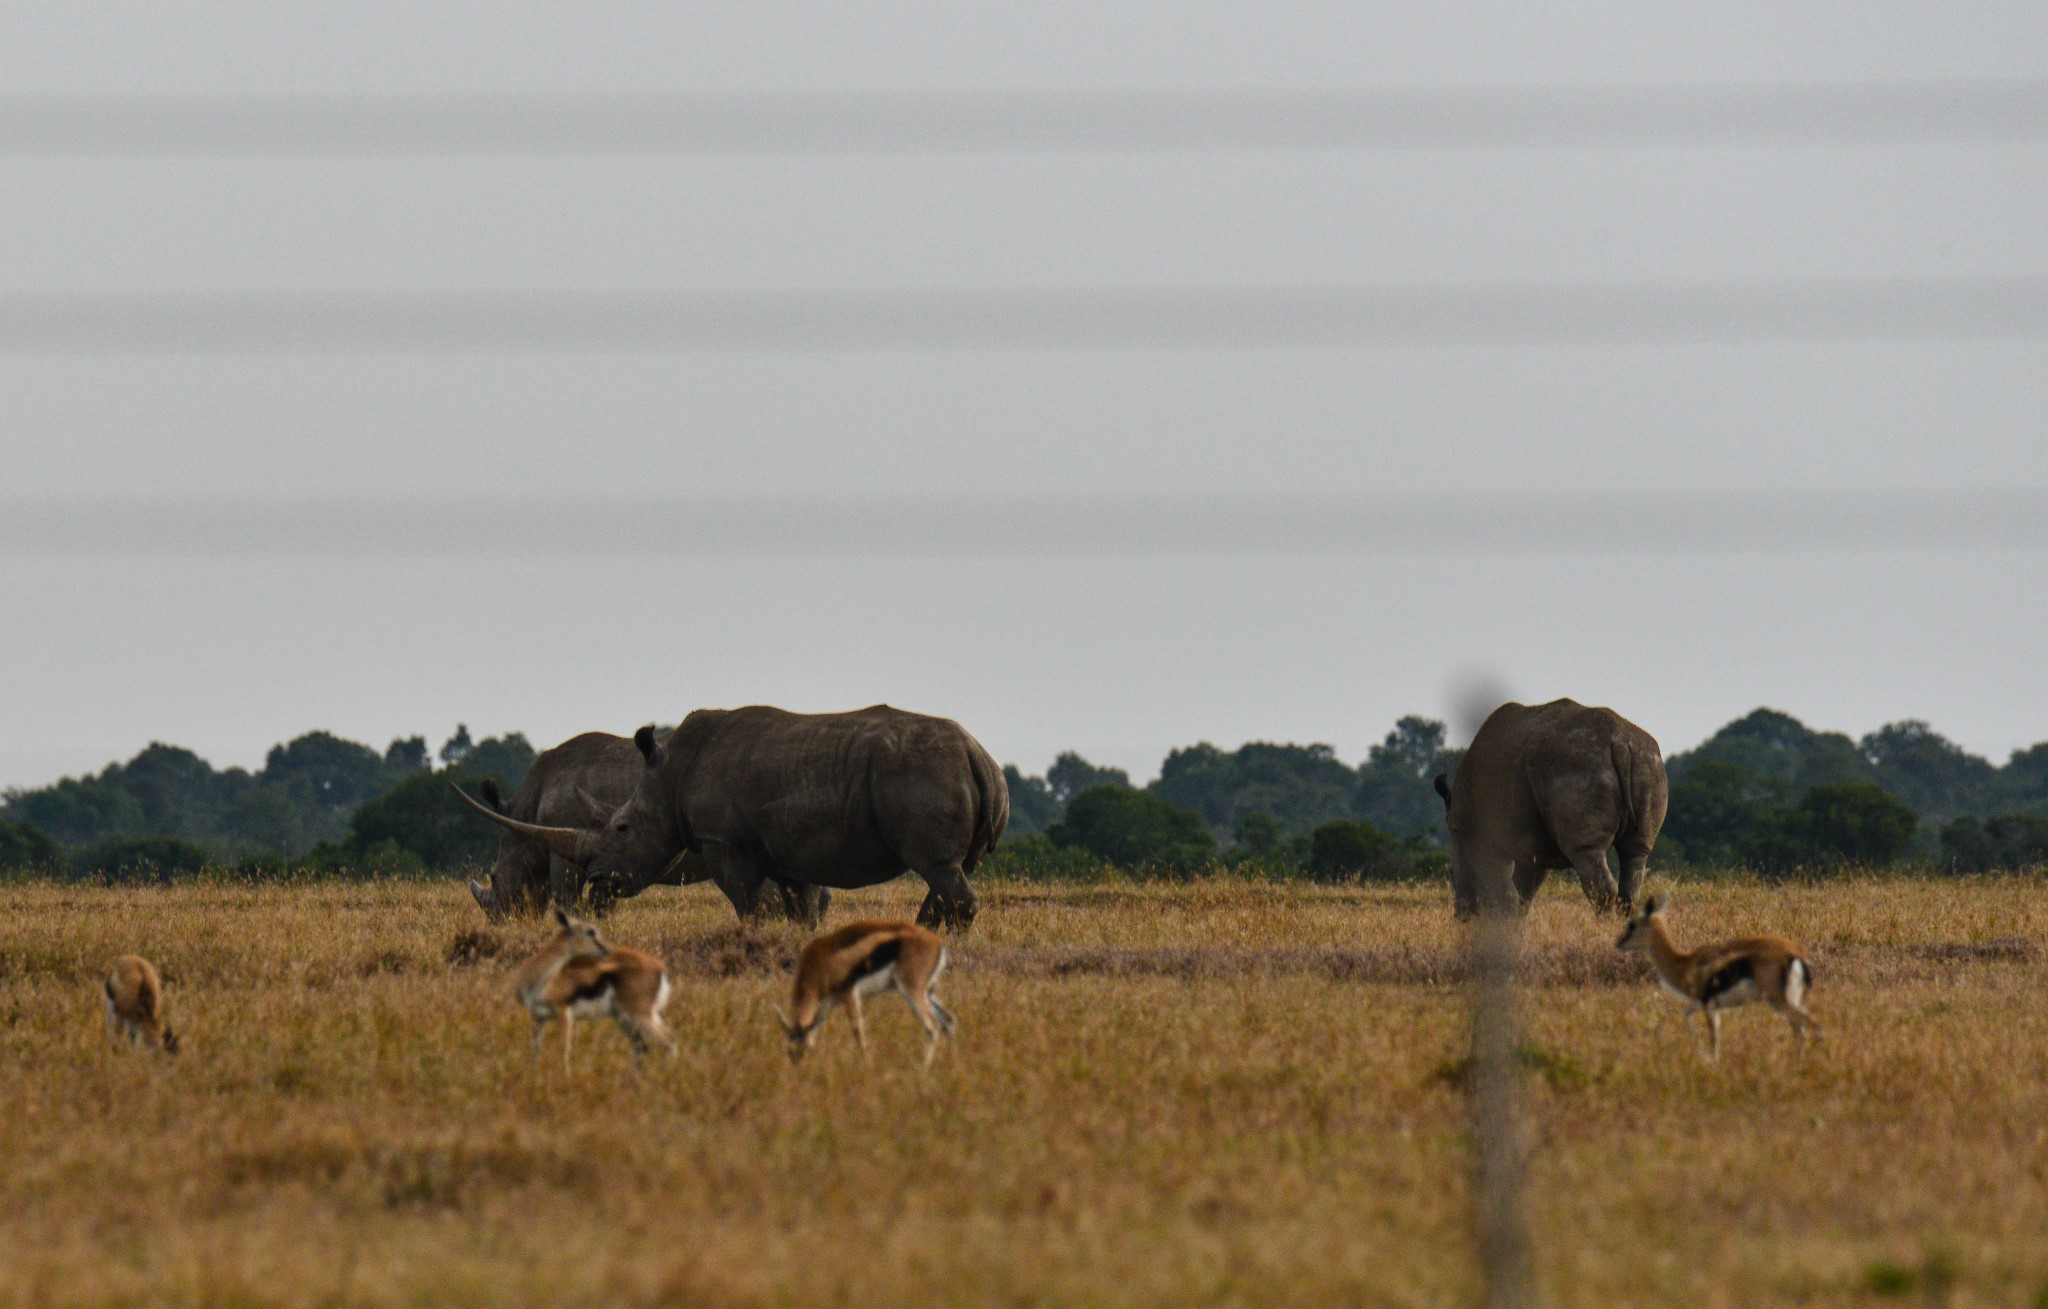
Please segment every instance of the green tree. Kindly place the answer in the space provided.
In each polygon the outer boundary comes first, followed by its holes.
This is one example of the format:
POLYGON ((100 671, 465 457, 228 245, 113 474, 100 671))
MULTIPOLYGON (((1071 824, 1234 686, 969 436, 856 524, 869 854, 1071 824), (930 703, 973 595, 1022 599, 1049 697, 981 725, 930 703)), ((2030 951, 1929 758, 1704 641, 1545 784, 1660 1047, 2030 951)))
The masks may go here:
POLYGON ((1046 780, 1054 798, 1060 805, 1066 806, 1083 791, 1096 787, 1107 786, 1129 788, 1129 775, 1119 768, 1094 766, 1072 751, 1060 754, 1048 770, 1046 780))
POLYGON ((1163 762, 1158 780, 1145 788, 1169 803, 1198 813, 1216 836, 1231 834, 1240 820, 1258 812, 1270 816, 1283 834, 1305 834, 1321 821, 1350 816, 1355 780, 1352 770, 1336 758, 1333 747, 1325 744, 1299 745, 1252 741, 1229 753, 1205 742, 1171 752, 1163 762))
POLYGON ((429 768, 431 764, 425 740, 420 736, 416 735, 409 738, 395 738, 386 749, 383 761, 385 775, 393 778, 429 768))
POLYGON ((1367 764, 1372 767, 1389 769, 1424 779, 1432 777, 1440 770, 1448 730, 1442 721, 1410 715, 1401 718, 1383 741, 1369 750, 1367 764))
POLYGON ((2007 763, 1999 772, 1987 807, 2000 812, 2016 812, 2028 810, 2048 810, 2048 743, 2041 743, 2026 749, 2014 751, 2007 763))
POLYGON ((1312 833, 1307 867, 1313 880, 1331 882, 1400 880, 1410 875, 1412 861, 1410 850, 1405 843, 1370 822, 1356 821, 1339 821, 1322 825, 1312 833))
POLYGON ((350 819, 349 850, 360 855, 385 847, 405 852, 427 867, 444 869, 489 862, 495 855, 498 827, 459 802, 448 783, 471 787, 477 779, 464 769, 452 767, 437 773, 421 772, 410 775, 382 795, 358 808, 350 819))
POLYGON ((71 872, 114 882, 165 882, 199 872, 208 862, 208 853, 204 847, 194 842, 170 836, 115 837, 77 852, 71 860, 71 872))
POLYGON ((496 777, 507 794, 519 786, 537 756, 535 751, 523 734, 513 733, 500 737, 490 737, 476 743, 465 758, 462 766, 470 775, 496 777))
POLYGON ((1233 830, 1232 837, 1233 843, 1246 853, 1259 858, 1271 858, 1281 850, 1283 834, 1278 824, 1271 815, 1261 811, 1255 811, 1239 819, 1233 830))
POLYGON ((1908 720, 1889 724, 1865 736, 1858 745, 1874 771, 1873 781, 1915 809, 1938 816, 1978 810, 1987 802, 1999 771, 1985 759, 1968 753, 1921 720, 1908 720))
POLYGON ((1723 727, 1694 750, 1677 754, 1667 760, 1667 770, 1674 781, 1684 777, 1695 765, 1712 759, 1739 764, 1758 776, 1779 779, 1799 795, 1812 786, 1828 782, 1873 780, 1873 768, 1854 742, 1844 734, 1815 732, 1787 713, 1761 708, 1723 727))
POLYGON ((1010 821, 1007 833, 1016 839, 1043 833, 1060 820, 1064 811, 1044 778, 1023 775, 1015 765, 1004 765, 1003 773, 1010 801, 1010 821))
POLYGON ((1945 826, 1940 836, 1943 857, 1955 871, 1971 873, 2025 868, 2048 864, 2048 814, 2005 814, 1981 821, 1974 815, 1962 815, 1945 826))
POLYGON ((316 730, 270 750, 261 774, 263 781, 285 785, 318 809, 342 816, 384 789, 388 782, 383 757, 368 747, 316 730))
POLYGON ((1768 871, 1781 872, 1799 868, 1877 867, 1895 862, 1906 850, 1919 823, 1916 812, 1871 782, 1837 782, 1811 787, 1794 807, 1774 811, 1752 831, 1741 852, 1746 861, 1768 871))
POLYGON ((1082 791, 1069 802, 1064 820, 1047 833, 1056 846, 1084 850, 1120 868, 1190 871, 1215 857, 1215 840, 1197 813, 1173 806, 1152 793, 1107 784, 1082 791))
POLYGON ((1690 862, 1711 865, 1735 862, 1747 845, 1755 842, 1766 825, 1777 823, 1790 798, 1790 785, 1778 778, 1759 775, 1741 763, 1725 759, 1703 759, 1670 785, 1669 806, 1662 834, 1676 841, 1690 862))
POLYGON ((1441 721, 1411 715, 1400 719, 1384 740, 1369 751, 1367 760, 1358 768, 1352 816, 1403 836, 1441 838, 1444 813, 1441 797, 1434 790, 1433 779, 1438 773, 1453 774, 1462 752, 1445 747, 1446 727, 1441 721))
POLYGON ((35 824, 0 821, 0 869, 24 869, 47 870, 58 868, 62 861, 62 848, 57 841, 35 824))
POLYGON ((145 825, 141 805, 118 781, 118 767, 112 766, 99 777, 64 778, 53 785, 33 791, 9 793, 5 816, 9 821, 33 823, 67 846, 84 844, 114 835, 136 833, 145 825))
POLYGON ((444 766, 463 764, 475 746, 465 724, 458 724, 456 731, 442 746, 440 752, 440 759, 444 766))

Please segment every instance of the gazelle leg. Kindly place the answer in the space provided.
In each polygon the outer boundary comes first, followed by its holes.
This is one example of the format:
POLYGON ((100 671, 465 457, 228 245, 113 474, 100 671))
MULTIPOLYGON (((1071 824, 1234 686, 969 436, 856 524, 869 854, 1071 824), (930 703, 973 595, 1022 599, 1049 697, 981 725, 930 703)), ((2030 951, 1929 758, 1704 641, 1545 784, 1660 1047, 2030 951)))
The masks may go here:
POLYGON ((1817 1042, 1821 1036, 1820 1024, 1802 1007, 1793 1006, 1788 1011, 1788 1019, 1793 1022, 1795 1032, 1799 1037, 1802 1050, 1809 1035, 1817 1042))
POLYGON ((571 1059, 573 1050, 573 1040, 575 1024, 574 1015, 565 1008, 562 1014, 562 1018, 564 1029, 564 1065, 565 1073, 569 1072, 572 1067, 571 1059))
POLYGON ((923 1067, 928 1068, 932 1062, 940 1035, 940 1024, 931 1010, 928 993, 921 995, 913 994, 910 990, 899 983, 898 989, 922 1027, 926 1037, 922 1063, 923 1067))
POLYGON ((546 1026, 546 1019, 534 1019, 531 1045, 533 1062, 537 1065, 542 1055, 546 1026))
POLYGON ((942 1028, 944 1034, 949 1040, 953 1037, 956 1021, 954 1017, 945 1007, 936 995, 928 992, 927 999, 942 1028))
POLYGON ((862 1001, 857 989, 849 989, 847 993, 847 1004, 859 1048, 864 1059, 868 1056, 868 1048, 865 1033, 862 1001))
POLYGON ((1721 1025, 1721 1012, 1717 1009, 1710 1007, 1706 1009, 1710 1034, 1710 1062, 1717 1062, 1719 1050, 1721 1025))
POLYGON ((648 1042, 638 1024, 630 1019, 621 1017, 617 1024, 628 1040, 633 1050, 636 1073, 643 1068, 648 1048, 648 1042))

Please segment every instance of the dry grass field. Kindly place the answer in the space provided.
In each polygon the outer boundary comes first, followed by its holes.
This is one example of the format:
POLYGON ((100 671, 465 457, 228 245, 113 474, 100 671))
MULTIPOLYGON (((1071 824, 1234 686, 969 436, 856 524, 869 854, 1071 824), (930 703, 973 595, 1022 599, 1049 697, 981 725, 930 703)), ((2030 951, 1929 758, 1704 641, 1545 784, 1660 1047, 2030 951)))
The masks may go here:
MULTIPOLYGON (((740 932, 709 889, 653 891, 609 920, 611 938, 665 954, 679 982, 668 1016, 683 1052, 638 1074, 610 1025, 583 1025, 574 1073, 528 1056, 528 1021, 509 996, 510 969, 541 929, 485 931, 459 883, 107 890, 38 884, 0 886, 0 1306, 135 1305, 1452 1305, 1473 1303, 1464 1101, 1455 1070, 1465 1039, 1460 935, 1442 889, 1334 890, 1221 880, 1181 886, 983 886, 983 914, 940 989, 961 1020, 960 1040, 920 1077, 912 1018, 894 999, 870 1009, 873 1063, 863 1068, 842 1015, 801 1069, 787 1064, 772 1016, 798 937, 785 931, 740 932), (96 988, 109 957, 135 949, 160 963, 186 1051, 175 1063, 109 1049, 96 988)), ((1696 1057, 1676 1013, 1571 889, 1553 886, 1529 919, 1527 1100, 1535 1135, 1530 1201, 1547 1301, 1554 1305, 2048 1304, 2048 883, 2035 878, 1954 882, 1875 880, 1825 886, 1678 885, 1673 922, 1683 937, 1779 929, 1809 945, 1826 1045, 1800 1062, 1779 1019, 1756 1007, 1731 1016, 1721 1065, 1696 1057)), ((909 914, 917 886, 840 897, 833 916, 909 914)))

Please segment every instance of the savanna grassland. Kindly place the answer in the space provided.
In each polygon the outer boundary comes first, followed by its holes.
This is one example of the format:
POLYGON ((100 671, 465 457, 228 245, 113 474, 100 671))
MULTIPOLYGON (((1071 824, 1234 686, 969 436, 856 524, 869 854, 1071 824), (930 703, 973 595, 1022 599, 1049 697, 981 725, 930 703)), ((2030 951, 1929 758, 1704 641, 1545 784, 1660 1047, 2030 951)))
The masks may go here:
MULTIPOLYGON (((659 890, 620 909, 606 931, 671 961, 681 1057, 638 1074, 610 1025, 583 1025, 570 1074, 556 1038, 536 1065, 508 978, 539 927, 485 929, 458 883, 107 889, 38 884, 0 886, 0 1308, 37 1305, 1451 1305, 1474 1301, 1464 1127, 1462 941, 1441 888, 1325 890, 1222 879, 1177 886, 983 886, 983 914, 940 988, 960 1020, 960 1039, 921 1077, 911 1016, 894 1000, 870 1007, 873 1064, 863 1068, 842 1015, 804 1066, 789 1066, 772 1016, 798 936, 787 930, 740 931, 709 889, 659 890), (186 1050, 175 1063, 109 1049, 97 989, 109 957, 135 949, 160 963, 186 1050)), ((1730 1016, 1722 1064, 1700 1060, 1671 1005, 1571 889, 1552 887, 1528 920, 1526 1103, 1534 1133, 1530 1201, 1547 1301, 1559 1305, 1877 1304, 1933 1291, 1955 1305, 2035 1305, 2048 1291, 2048 883, 2034 879, 1679 884, 1673 924, 1684 938, 1769 928, 1809 945, 1827 1043, 1802 1062, 1779 1020, 1757 1007, 1730 1016)), ((833 915, 910 913, 920 887, 841 896, 833 915)))

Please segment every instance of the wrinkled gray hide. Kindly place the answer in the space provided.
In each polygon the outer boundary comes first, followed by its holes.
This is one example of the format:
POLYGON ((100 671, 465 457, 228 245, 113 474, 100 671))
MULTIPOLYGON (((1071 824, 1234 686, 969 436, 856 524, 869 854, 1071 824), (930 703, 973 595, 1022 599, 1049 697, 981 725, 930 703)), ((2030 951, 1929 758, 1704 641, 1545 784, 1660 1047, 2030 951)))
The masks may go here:
MULTIPOLYGON (((644 760, 633 739, 594 731, 580 735, 541 754, 509 801, 501 801, 495 783, 487 780, 482 788, 486 807, 507 819, 554 828, 578 829, 577 848, 565 854, 533 836, 507 828, 501 831, 496 861, 486 885, 471 881, 471 893, 492 921, 514 914, 538 915, 551 905, 574 910, 584 898, 586 883, 584 860, 610 815, 630 798, 643 772, 644 760)), ((829 905, 829 892, 775 881, 767 890, 763 911, 815 923, 829 905)), ((701 856, 691 853, 662 870, 649 884, 680 885, 707 880, 711 875, 701 856)))
POLYGON ((1649 734, 1612 711, 1562 699, 1538 706, 1505 703, 1486 719, 1449 782, 1440 774, 1435 785, 1446 801, 1455 906, 1460 917, 1530 903, 1551 870, 1572 868, 1589 900, 1602 911, 1626 912, 1640 888, 1649 856, 1667 811, 1668 785, 1658 743, 1649 734), (1618 885, 1605 860, 1610 847, 1617 852, 1621 870, 1618 885))
MULTIPOLYGON (((498 813, 525 823, 595 829, 629 798, 638 782, 643 761, 631 738, 598 732, 580 734, 540 754, 509 800, 500 800, 495 782, 484 783, 484 802, 498 813)), ((495 920, 514 914, 539 915, 552 904, 574 910, 584 895, 583 867, 528 835, 501 828, 495 862, 486 883, 471 882, 472 893, 488 917, 495 920)))
POLYGON ((594 898, 633 895, 683 850, 701 852, 713 878, 743 918, 760 912, 763 886, 773 877, 798 885, 848 889, 876 885, 913 870, 929 884, 918 920, 928 925, 966 927, 978 908, 966 878, 995 845, 1008 821, 1008 795, 1001 771, 981 745, 956 722, 879 705, 853 712, 805 715, 764 706, 693 712, 662 742, 649 727, 635 737, 645 760, 637 788, 604 832, 588 865, 594 898))

